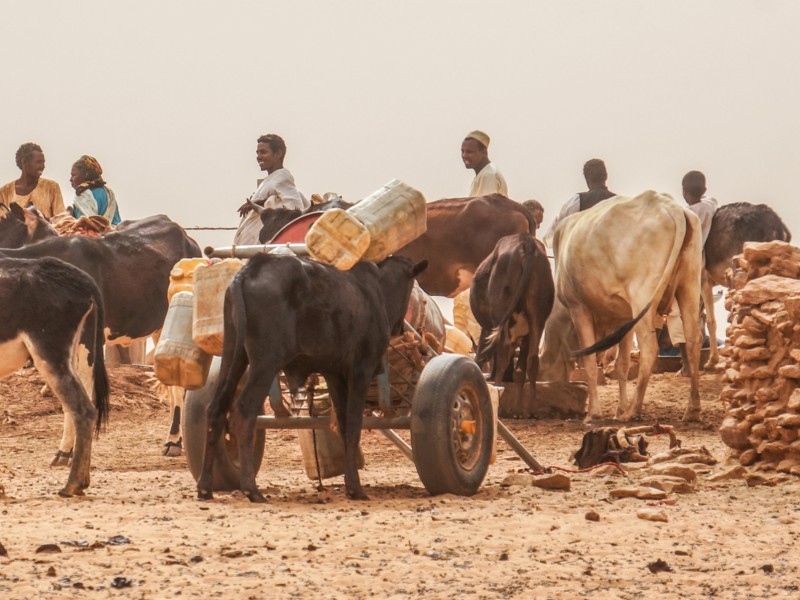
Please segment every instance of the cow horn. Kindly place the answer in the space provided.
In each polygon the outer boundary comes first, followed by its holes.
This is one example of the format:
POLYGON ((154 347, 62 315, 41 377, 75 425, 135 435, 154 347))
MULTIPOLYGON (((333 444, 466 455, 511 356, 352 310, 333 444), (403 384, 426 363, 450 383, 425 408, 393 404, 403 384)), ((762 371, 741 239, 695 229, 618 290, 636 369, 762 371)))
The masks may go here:
POLYGON ((249 199, 248 198, 247 203, 256 213, 260 215, 263 214, 264 210, 265 210, 263 207, 256 204, 249 199))

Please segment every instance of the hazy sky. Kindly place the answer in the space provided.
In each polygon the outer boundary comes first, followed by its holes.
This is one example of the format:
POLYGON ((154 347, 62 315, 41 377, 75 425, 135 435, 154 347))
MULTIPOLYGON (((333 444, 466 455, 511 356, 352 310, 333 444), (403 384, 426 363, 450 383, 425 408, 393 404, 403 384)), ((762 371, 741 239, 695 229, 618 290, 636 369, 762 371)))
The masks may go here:
POLYGON ((64 1, 3 2, 0 180, 17 178, 14 153, 22 142, 40 142, 48 159, 45 176, 60 182, 68 205, 73 194, 68 182, 71 163, 84 152, 98 157, 126 219, 164 212, 184 225, 236 225, 235 210, 256 185, 255 140, 261 133, 278 132, 288 144, 287 166, 306 195, 334 190, 350 200, 361 198, 396 176, 433 199, 466 195, 471 178, 459 158, 463 134, 478 127, 491 135, 490 156, 505 175, 513 199, 538 198, 546 207, 545 226, 569 197, 584 187, 580 167, 589 157, 605 158, 613 191, 633 195, 649 187, 679 196, 681 176, 690 168, 706 172, 710 191, 723 203, 744 200, 772 204, 800 239, 800 219, 793 178, 800 172, 800 76, 800 2, 763 0, 577 1, 291 1, 64 1))

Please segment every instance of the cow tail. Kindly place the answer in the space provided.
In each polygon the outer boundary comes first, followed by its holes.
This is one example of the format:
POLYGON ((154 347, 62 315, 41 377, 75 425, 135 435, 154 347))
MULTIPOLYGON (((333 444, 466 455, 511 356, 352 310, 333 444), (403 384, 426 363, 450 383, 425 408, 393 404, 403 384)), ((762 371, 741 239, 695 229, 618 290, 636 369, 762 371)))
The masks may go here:
POLYGON ((671 305, 674 288, 672 283, 673 273, 683 247, 687 240, 688 229, 687 216, 682 208, 676 204, 677 211, 668 208, 668 212, 675 222, 676 228, 676 236, 661 279, 656 287, 654 296, 638 315, 618 329, 600 340, 591 346, 570 353, 571 358, 575 359, 608 349, 621 341, 647 312, 655 301, 660 299, 659 310, 664 305, 671 305), (683 235, 680 235, 682 229, 683 235))
POLYGON ((93 291, 94 315, 94 356, 93 373, 95 404, 97 410, 96 427, 96 436, 107 426, 110 409, 109 401, 110 389, 107 371, 105 366, 104 353, 105 334, 104 329, 105 324, 104 307, 99 290, 95 287, 93 291))
POLYGON ((231 321, 235 328, 234 351, 231 357, 230 365, 238 364, 241 359, 241 353, 245 353, 245 342, 247 327, 247 314, 242 287, 244 278, 235 276, 228 288, 229 295, 230 293, 232 314, 231 315, 231 321))
POLYGON ((487 360, 495 348, 502 339, 505 328, 513 313, 520 305, 528 288, 529 281, 533 271, 534 260, 536 251, 536 246, 532 238, 528 235, 520 234, 521 244, 523 256, 523 271, 519 283, 516 294, 506 313, 501 320, 499 324, 490 334, 487 338, 485 346, 476 360, 480 362, 487 360))
POLYGON ((650 308, 653 302, 649 302, 641 312, 633 319, 627 322, 621 327, 589 347, 569 353, 572 359, 576 359, 598 352, 608 349, 619 343, 631 330, 646 313, 650 308))
POLYGON ((516 201, 512 201, 514 206, 514 209, 525 217, 529 225, 529 232, 531 236, 535 236, 537 229, 537 224, 530 211, 516 201))

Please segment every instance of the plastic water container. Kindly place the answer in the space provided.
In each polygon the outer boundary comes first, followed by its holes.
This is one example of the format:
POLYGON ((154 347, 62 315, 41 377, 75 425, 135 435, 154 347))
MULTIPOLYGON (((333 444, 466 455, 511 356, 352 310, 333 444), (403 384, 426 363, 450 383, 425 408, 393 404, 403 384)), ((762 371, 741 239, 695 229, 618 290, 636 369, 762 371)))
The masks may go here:
POLYGON ((473 344, 471 339, 461 331, 453 326, 446 324, 445 326, 446 334, 444 346, 445 351, 468 356, 472 353, 473 344))
MULTIPOLYGON (((328 429, 300 429, 298 435, 305 471, 309 480, 326 479, 342 475, 345 471, 345 453, 344 444, 339 433, 328 429)), ((330 416, 332 408, 329 400, 323 399, 314 401, 314 416, 330 416)), ((364 456, 360 449, 357 464, 358 469, 364 469, 364 456)), ((300 411, 301 416, 308 416, 308 410, 300 411)))
POLYGON ((170 273, 170 281, 168 289, 168 301, 171 301, 173 296, 179 292, 193 292, 193 272, 198 266, 211 264, 208 259, 200 258, 185 258, 176 263, 170 273))
POLYGON ((427 210, 425 197, 418 191, 398 180, 394 179, 349 209, 347 213, 354 217, 364 225, 369 233, 370 245, 360 259, 379 262, 423 234, 427 228, 427 210))
POLYGON ((154 351, 154 374, 164 384, 170 386, 181 386, 190 390, 202 388, 208 375, 211 357, 193 342, 192 337, 193 294, 189 292, 177 292, 171 299, 159 341, 154 351))
POLYGON ((305 237, 305 241, 308 252, 311 257, 321 262, 332 265, 341 270, 349 270, 360 260, 370 244, 370 234, 362 223, 342 209, 333 209, 325 211, 322 215, 311 227, 305 237))
POLYGON ((237 272, 244 266, 244 261, 237 259, 225 259, 207 266, 198 266, 194 272, 194 315, 192 327, 192 337, 195 343, 206 352, 215 355, 222 355, 224 328, 224 300, 226 289, 237 272))
POLYGON ((446 338, 444 317, 439 307, 430 295, 424 292, 415 280, 410 296, 405 319, 414 329, 419 330, 423 328, 428 333, 434 336, 439 343, 441 348, 444 348, 446 338))

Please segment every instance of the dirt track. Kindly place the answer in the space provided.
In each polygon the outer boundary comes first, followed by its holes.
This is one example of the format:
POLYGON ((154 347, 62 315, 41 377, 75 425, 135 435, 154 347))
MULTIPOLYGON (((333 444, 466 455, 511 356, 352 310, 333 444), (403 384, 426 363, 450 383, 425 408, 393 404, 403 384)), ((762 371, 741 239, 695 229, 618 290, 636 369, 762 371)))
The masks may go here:
MULTIPOLYGON (((742 479, 713 484, 702 475, 693 494, 673 495, 674 505, 662 505, 670 520, 664 524, 635 517, 647 501, 635 499, 610 500, 608 491, 627 484, 623 477, 572 473, 571 491, 546 491, 533 487, 501 487, 501 481, 524 466, 502 442, 482 490, 472 498, 427 496, 412 465, 377 432, 365 432, 363 443, 367 467, 362 476, 370 501, 347 501, 339 478, 330 480, 320 493, 305 476, 295 432, 270 432, 258 485, 268 493, 268 505, 251 505, 239 494, 218 494, 213 502, 198 502, 184 458, 166 459, 160 453, 168 418, 166 408, 142 386, 142 374, 129 368, 112 371, 114 393, 110 429, 94 446, 92 484, 85 498, 63 499, 56 497, 67 471, 48 467, 60 435, 62 418, 55 400, 38 396, 41 381, 34 370, 0 381, 0 480, 6 495, 0 502, 0 541, 9 555, 0 559, 0 598, 124 597, 321 598, 451 598, 639 598, 751 598, 800 597, 800 501, 800 480, 792 479, 774 486, 748 487, 742 479), (57 544, 59 553, 36 553, 43 544, 57 544), (659 559, 672 571, 651 572, 659 559), (597 523, 586 519, 589 510, 600 514, 597 523)), ((683 427, 678 422, 689 388, 686 380, 669 374, 654 376, 645 404, 645 419, 677 425, 684 447, 706 447, 721 463, 711 470, 722 471, 727 453, 716 432, 722 416, 716 375, 704 375, 701 388, 707 425, 683 427)), ((507 423, 543 464, 571 468, 569 455, 579 447, 585 428, 580 422, 519 421, 507 423)), ((607 384, 601 393, 605 414, 611 414, 617 384, 607 384)), ((667 439, 656 439, 650 449, 667 449, 667 439)))

